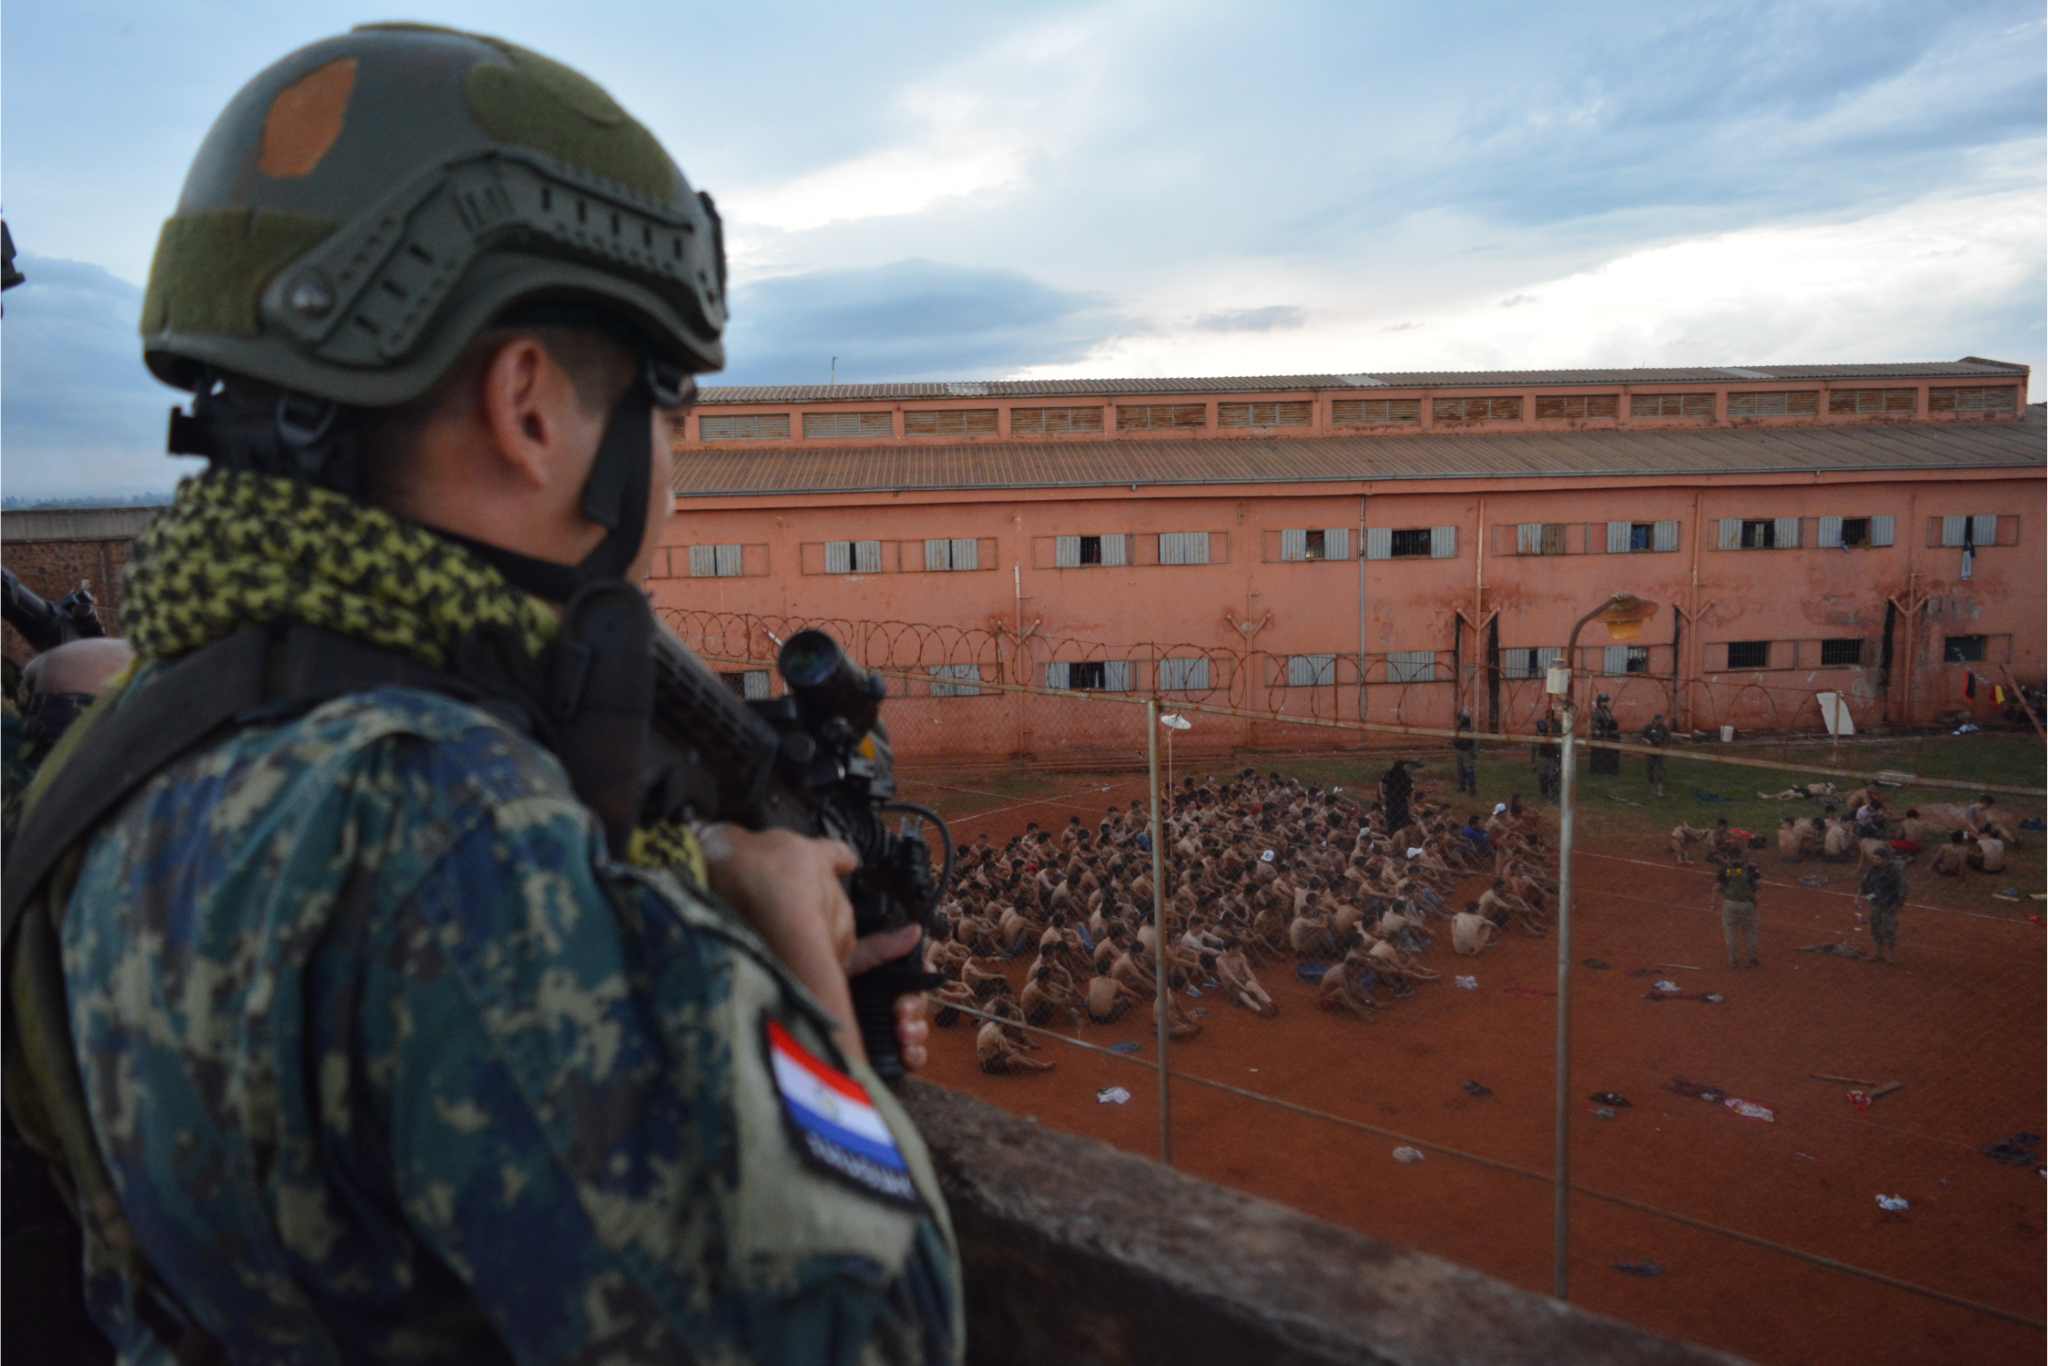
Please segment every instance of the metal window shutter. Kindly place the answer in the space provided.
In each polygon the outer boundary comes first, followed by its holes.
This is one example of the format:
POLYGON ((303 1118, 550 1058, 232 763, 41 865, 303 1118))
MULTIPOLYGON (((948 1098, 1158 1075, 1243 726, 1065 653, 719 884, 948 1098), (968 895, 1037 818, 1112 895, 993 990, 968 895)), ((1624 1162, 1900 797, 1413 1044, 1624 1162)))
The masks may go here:
POLYGON ((1392 540, 1392 528, 1367 528, 1366 533, 1366 559, 1371 560, 1385 560, 1391 558, 1392 540))
POLYGON ((1307 556, 1306 529, 1283 529, 1281 541, 1281 561, 1304 561, 1307 556))
POLYGON ((1842 533, 1843 517, 1836 515, 1822 515, 1818 519, 1817 547, 1822 548, 1839 548, 1842 544, 1842 533))
POLYGON ((951 567, 950 554, 951 542, 943 538, 927 538, 924 543, 924 569, 929 572, 946 570, 951 567))
POLYGON ((1160 533, 1158 539, 1158 560, 1161 565, 1178 565, 1186 563, 1185 554, 1185 539, 1183 533, 1160 533))
POLYGON ((770 695, 770 673, 766 670, 747 670, 743 676, 743 697, 748 700, 766 700, 770 695))
POLYGON ((1350 540, 1350 528, 1339 528, 1325 529, 1325 548, 1324 559, 1329 560, 1347 560, 1351 559, 1350 540))
POLYGON ((1540 676, 1551 667, 1559 664, 1562 654, 1562 647, 1539 647, 1535 652, 1535 676, 1540 676))
POLYGON ((1663 552, 1675 551, 1678 547, 1679 523, 1675 520, 1664 520, 1653 523, 1653 534, 1652 547, 1654 551, 1663 552))
POLYGON ((1607 553, 1629 553, 1632 546, 1632 523, 1625 521, 1609 521, 1607 525, 1606 546, 1607 553))
POLYGON ((1076 535, 1071 536, 1063 535, 1055 538, 1055 567, 1078 567, 1080 563, 1080 537, 1076 535))
POLYGON ((955 570, 977 570, 979 566, 979 542, 977 538, 953 538, 951 542, 951 567, 955 570))
POLYGON ((856 573, 873 574, 882 572, 881 543, 877 540, 865 540, 854 543, 856 573))
POLYGON ((1433 527, 1431 531, 1431 554, 1433 558, 1455 558, 1457 528, 1453 525, 1433 527))
POLYGON ((690 572, 692 577, 710 577, 716 574, 715 547, 704 545, 690 546, 690 572))
POLYGON ((1056 662, 1045 665, 1045 686, 1049 689, 1063 690, 1069 688, 1070 664, 1063 662, 1056 662))
POLYGON ((825 544, 825 565, 827 573, 838 574, 851 573, 853 568, 853 543, 849 541, 832 541, 825 544))
POLYGON ((1159 660, 1156 672, 1156 685, 1160 691, 1176 691, 1182 688, 1186 661, 1168 658, 1159 660))
POLYGON ((1721 518, 1720 523, 1719 548, 1726 550, 1741 548, 1742 520, 1738 518, 1721 518))
POLYGON ((1883 515, 1870 517, 1870 544, 1875 547, 1887 547, 1895 544, 1895 521, 1893 516, 1883 515))
POLYGON ((1126 533, 1108 533, 1100 537, 1102 552, 1102 564, 1106 566, 1121 566, 1128 563, 1126 540, 1126 533))
POLYGON ((1128 661, 1106 661, 1104 667, 1104 687, 1106 691, 1125 692, 1130 691, 1132 686, 1132 664, 1128 661))
POLYGON ((1246 428, 1254 425, 1253 414, 1253 405, 1249 403, 1221 403, 1218 408, 1218 427, 1231 429, 1246 428))
POLYGON ((1211 687, 1210 676, 1211 660, 1206 656, 1185 661, 1187 666, 1185 688, 1193 690, 1205 690, 1211 687))
POLYGON ((1520 555, 1536 555, 1542 552, 1542 523, 1518 523, 1516 530, 1516 553, 1520 555))
POLYGON ((1973 526, 1972 542, 1978 548, 1997 545, 1997 514, 1986 514, 1973 516, 1972 520, 1973 526))
POLYGON ((1627 645, 1611 645, 1605 646, 1602 673, 1612 675, 1627 673, 1629 650, 1627 645))
POLYGON ((1800 519, 1796 517, 1780 517, 1774 519, 1774 548, 1797 548, 1800 544, 1800 519))
POLYGON ((1945 547, 1959 547, 1965 544, 1965 537, 1968 526, 1969 518, 1962 516, 1943 516, 1941 520, 1941 545, 1945 547))
POLYGON ((1184 533, 1183 551, 1184 555, 1183 563, 1205 565, 1211 563, 1210 548, 1210 534, 1205 532, 1184 533))
POLYGON ((724 577, 737 577, 742 575, 743 547, 738 544, 723 544, 715 547, 714 563, 716 576, 724 577))
POLYGON ((1313 657, 1296 655, 1287 657, 1287 684, 1291 687, 1311 686, 1314 681, 1313 657))

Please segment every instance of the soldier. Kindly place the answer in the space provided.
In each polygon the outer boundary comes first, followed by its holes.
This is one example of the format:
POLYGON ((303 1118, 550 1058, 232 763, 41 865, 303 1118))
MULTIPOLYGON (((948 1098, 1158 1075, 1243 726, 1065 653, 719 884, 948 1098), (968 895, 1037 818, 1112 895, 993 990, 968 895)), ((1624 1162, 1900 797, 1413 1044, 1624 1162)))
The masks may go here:
MULTIPOLYGON (((369 25, 289 54, 239 92, 207 135, 155 254, 142 317, 145 357, 156 376, 195 395, 170 444, 208 460, 136 545, 122 615, 141 662, 131 683, 93 709, 22 824, 8 872, 9 1106, 46 1152, 61 1152, 87 1218, 94 1314, 125 1360, 792 1360, 957 1361, 964 1352, 958 1256, 928 1156, 905 1114, 864 1060, 847 975, 916 948, 915 932, 854 942, 845 847, 788 833, 641 824, 640 749, 652 693, 644 580, 670 508, 667 449, 697 374, 722 367, 726 276, 719 220, 648 131, 582 75, 503 41, 414 25, 369 25), (23 1043, 22 1019, 68 1022, 23 1043)), ((925 1048, 921 1003, 903 1003, 896 1035, 911 1066, 925 1048)))
MULTIPOLYGON (((1612 712, 1610 695, 1603 693, 1598 695, 1591 719, 1591 739, 1598 741, 1619 741, 1621 736, 1620 725, 1612 712)), ((1593 748, 1590 752, 1589 771, 1594 774, 1617 775, 1620 771, 1620 753, 1610 749, 1593 748)))
POLYGON ((1721 904, 1721 917, 1730 969, 1740 969, 1745 952, 1748 967, 1760 966, 1757 896, 1762 880, 1760 869, 1754 863, 1731 857, 1716 870, 1716 884, 1721 904))
POLYGON ((1871 863, 1861 881, 1859 892, 1868 909, 1876 961, 1896 963, 1897 915, 1906 898, 1903 858, 1887 850, 1871 863))
MULTIPOLYGON (((1541 800, 1555 802, 1560 799, 1561 757, 1558 747, 1540 740, 1532 746, 1531 759, 1536 772, 1541 800)), ((1536 732, 1539 737, 1548 737, 1551 733, 1551 721, 1547 717, 1537 720, 1536 732)))
MULTIPOLYGON (((1641 737, 1644 744, 1660 749, 1669 743, 1670 732, 1662 713, 1657 713, 1642 732, 1641 737)), ((1646 757, 1646 778, 1658 798, 1664 798, 1664 758, 1660 753, 1646 757)))
POLYGON ((1476 764, 1476 742, 1471 734, 1473 723, 1469 714, 1460 713, 1457 718, 1457 729, 1459 733, 1453 742, 1456 768, 1457 792, 1477 795, 1476 764))

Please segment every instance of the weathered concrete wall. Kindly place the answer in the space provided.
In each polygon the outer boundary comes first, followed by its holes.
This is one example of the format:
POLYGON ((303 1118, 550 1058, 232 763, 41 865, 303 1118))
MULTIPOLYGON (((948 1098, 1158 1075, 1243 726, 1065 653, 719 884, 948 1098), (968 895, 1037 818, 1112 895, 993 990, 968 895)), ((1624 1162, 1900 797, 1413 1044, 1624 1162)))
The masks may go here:
POLYGON ((1431 1366, 1435 1363, 1730 1363, 1736 1359, 1695 1346, 1671 1342, 1423 1254, 1402 1250, 1269 1203, 1201 1182, 1095 1142, 1049 1131, 965 1096, 913 1080, 904 1097, 934 1154, 961 1243, 967 1277, 970 1359, 977 1366, 1229 1362, 1276 1366, 1431 1366))

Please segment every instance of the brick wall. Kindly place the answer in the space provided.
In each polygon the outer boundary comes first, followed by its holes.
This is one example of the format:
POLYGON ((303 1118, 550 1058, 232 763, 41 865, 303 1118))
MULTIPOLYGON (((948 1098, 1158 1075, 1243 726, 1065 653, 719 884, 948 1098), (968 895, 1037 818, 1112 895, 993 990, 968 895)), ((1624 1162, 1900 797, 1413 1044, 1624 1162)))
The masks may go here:
MULTIPOLYGON (((26 586, 53 604, 87 581, 109 635, 121 634, 120 615, 124 570, 131 556, 133 541, 154 510, 121 508, 85 510, 63 509, 8 512, 0 526, 0 562, 26 586)), ((10 625, 4 629, 4 653, 9 660, 25 661, 33 651, 10 625)))

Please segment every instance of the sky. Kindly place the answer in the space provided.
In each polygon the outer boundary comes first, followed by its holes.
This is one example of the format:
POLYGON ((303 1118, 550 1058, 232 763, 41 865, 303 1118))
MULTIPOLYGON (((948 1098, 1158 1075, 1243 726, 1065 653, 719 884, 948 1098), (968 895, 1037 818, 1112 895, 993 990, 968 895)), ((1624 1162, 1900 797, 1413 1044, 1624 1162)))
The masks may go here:
MULTIPOLYGON (((415 5, 409 17, 499 34, 577 66, 647 124, 726 215, 734 275, 727 383, 815 383, 845 381, 1936 360, 1972 355, 2048 364, 2047 39, 2040 0, 1800 0, 1785 4, 1254 3, 1246 1, 698 5, 449 0, 415 5)), ((206 0, 75 0, 0 10, 0 198, 30 282, 6 294, 0 333, 0 494, 28 499, 164 491, 191 463, 162 455, 166 412, 179 397, 143 370, 135 325, 154 241, 205 129, 243 81, 293 48, 388 13, 322 0, 266 8, 206 0)))

